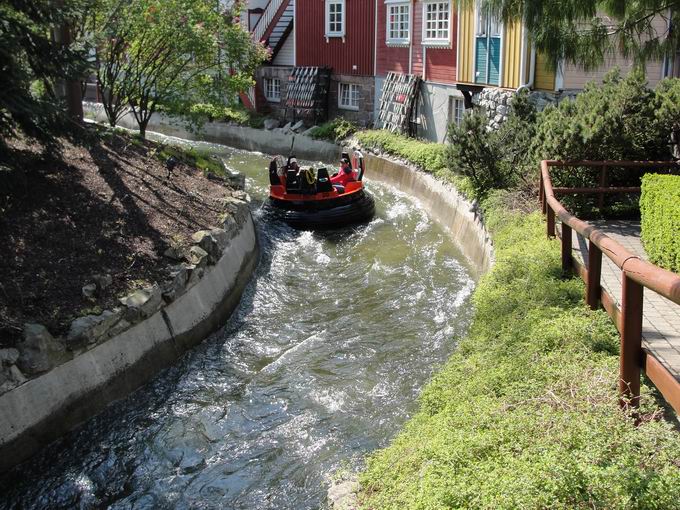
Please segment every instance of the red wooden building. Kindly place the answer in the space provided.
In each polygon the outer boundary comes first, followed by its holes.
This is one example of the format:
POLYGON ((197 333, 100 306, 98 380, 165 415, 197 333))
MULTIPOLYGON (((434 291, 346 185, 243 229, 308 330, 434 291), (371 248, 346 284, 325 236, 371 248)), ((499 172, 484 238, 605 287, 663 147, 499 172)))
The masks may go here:
POLYGON ((461 92, 456 89, 458 20, 456 3, 449 0, 375 0, 377 13, 376 56, 376 93, 379 97, 385 77, 389 71, 420 76, 423 80, 416 119, 417 131, 420 136, 439 141, 444 140, 448 123, 461 120, 464 109, 464 101, 461 92))
POLYGON ((296 0, 295 66, 312 66, 329 67, 332 71, 329 99, 329 119, 340 115, 366 125, 373 121, 375 96, 375 23, 376 7, 375 0, 296 0))

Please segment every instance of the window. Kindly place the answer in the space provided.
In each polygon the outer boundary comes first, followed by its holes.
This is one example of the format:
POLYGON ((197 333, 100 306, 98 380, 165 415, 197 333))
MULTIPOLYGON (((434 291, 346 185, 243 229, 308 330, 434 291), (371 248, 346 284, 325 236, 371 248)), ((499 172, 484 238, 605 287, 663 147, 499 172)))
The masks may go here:
POLYGON ((344 37, 345 33, 345 0, 326 0, 326 9, 325 13, 326 21, 326 37, 344 37))
POLYGON ((401 2, 397 3, 386 0, 387 6, 387 19, 386 40, 387 44, 408 44, 410 37, 410 4, 401 2))
POLYGON ((433 45, 446 45, 450 44, 450 1, 438 2, 429 1, 424 4, 423 27, 423 43, 433 45))
POLYGON ((266 99, 271 102, 280 102, 281 98, 281 94, 280 79, 266 78, 264 80, 264 91, 266 99))
POLYGON ((462 122, 465 111, 464 99, 457 97, 453 96, 449 96, 448 111, 448 124, 454 123, 459 126, 462 122))
POLYGON ((358 110, 359 108, 359 87, 357 84, 339 83, 339 109, 358 110))

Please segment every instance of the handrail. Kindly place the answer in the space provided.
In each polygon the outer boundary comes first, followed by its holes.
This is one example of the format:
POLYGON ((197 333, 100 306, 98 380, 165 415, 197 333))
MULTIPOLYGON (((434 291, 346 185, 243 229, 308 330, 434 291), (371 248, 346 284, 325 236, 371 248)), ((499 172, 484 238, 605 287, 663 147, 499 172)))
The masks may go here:
MULTIPOLYGON (((553 210, 561 220, 580 234, 594 243, 621 269, 630 273, 630 277, 638 283, 656 292, 679 305, 680 303, 680 276, 641 259, 627 250, 600 230, 571 214, 567 210, 555 196, 549 172, 549 166, 604 166, 580 162, 568 164, 543 160, 541 164, 542 178, 546 199, 553 210)), ((632 166, 643 167, 672 166, 680 168, 677 163, 661 165, 652 163, 632 162, 607 162, 607 166, 632 166), (635 163, 626 165, 620 163, 635 163)))
MULTIPOLYGON (((680 168, 677 162, 607 161, 559 161, 543 160, 541 164, 541 174, 539 190, 542 212, 547 216, 547 236, 555 237, 555 218, 562 221, 561 243, 563 272, 568 272, 580 264, 572 258, 572 229, 589 241, 587 269, 581 266, 579 272, 586 282, 586 300, 589 306, 594 309, 602 305, 613 319, 621 335, 621 359, 619 389, 623 406, 637 406, 639 398, 640 368, 643 364, 648 376, 676 411, 680 413, 680 382, 650 353, 642 350, 642 335, 643 289, 650 289, 680 306, 680 275, 654 265, 629 251, 601 230, 570 213, 554 194, 570 193, 567 188, 553 188, 549 168, 554 167, 598 167, 602 169, 600 188, 594 188, 593 192, 602 195, 606 192, 606 171, 610 167, 647 168, 680 168), (602 254, 606 255, 622 272, 622 283, 621 310, 616 306, 614 298, 600 287, 602 254)), ((622 192, 639 192, 639 188, 615 188, 622 192)), ((581 188, 574 188, 580 192, 587 192, 581 188)))
POLYGON ((279 10, 281 6, 286 0, 270 0, 258 21, 252 31, 253 38, 257 41, 262 41, 269 26, 279 10))

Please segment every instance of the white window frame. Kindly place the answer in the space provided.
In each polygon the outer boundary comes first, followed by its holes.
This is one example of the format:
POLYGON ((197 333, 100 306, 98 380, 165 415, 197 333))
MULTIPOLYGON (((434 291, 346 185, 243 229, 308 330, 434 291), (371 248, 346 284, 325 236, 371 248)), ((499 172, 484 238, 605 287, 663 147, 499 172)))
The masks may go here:
MULTIPOLYGON (((410 45, 412 14, 411 4, 409 1, 399 0, 385 0, 386 8, 386 44, 389 46, 406 46, 410 45), (399 10, 405 7, 406 9, 405 15, 406 17, 406 24, 405 37, 392 37, 391 22, 392 10, 395 9, 399 10)), ((402 16, 402 13, 397 14, 402 16)))
MULTIPOLYGON (((424 46, 445 47, 451 47, 451 40, 453 11, 451 3, 451 0, 427 0, 423 2, 422 21, 422 43, 424 46), (428 25, 427 12, 428 6, 435 5, 438 4, 446 4, 448 7, 448 15, 446 33, 446 37, 427 37, 428 25)), ((439 31, 439 28, 435 28, 435 31, 439 31)))
POLYGON ((281 102, 281 80, 277 78, 269 78, 265 77, 263 81, 264 89, 264 95, 268 102, 281 102), (277 96, 270 93, 274 91, 279 91, 277 96), (277 84, 277 86, 274 85, 277 84))
POLYGON ((333 37, 339 37, 344 38, 346 30, 347 16, 346 5, 345 0, 325 0, 325 36, 327 39, 333 37), (340 30, 331 30, 331 5, 339 5, 341 8, 341 19, 340 23, 341 27, 340 30))
POLYGON ((360 89, 358 84, 345 82, 338 82, 338 108, 343 110, 358 111, 359 109, 360 93, 360 89), (348 93, 349 103, 343 103, 343 87, 348 87, 348 93), (353 88, 356 92, 356 105, 352 104, 353 95, 353 88))
POLYGON ((447 120, 447 125, 454 124, 460 126, 462 122, 465 111, 465 104, 463 96, 449 95, 448 111, 447 120))
POLYGON ((460 97, 458 98, 454 98, 454 119, 453 119, 456 124, 460 126, 463 120, 466 108, 465 107, 465 102, 464 98, 460 97))

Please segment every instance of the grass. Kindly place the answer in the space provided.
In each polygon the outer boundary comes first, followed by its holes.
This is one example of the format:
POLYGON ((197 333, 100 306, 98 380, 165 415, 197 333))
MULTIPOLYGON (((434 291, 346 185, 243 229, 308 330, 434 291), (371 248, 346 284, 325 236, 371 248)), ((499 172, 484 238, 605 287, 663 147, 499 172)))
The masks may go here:
POLYGON ((195 167, 203 171, 206 175, 209 173, 220 176, 224 176, 224 169, 220 161, 212 157, 212 153, 208 151, 204 151, 194 148, 184 148, 176 146, 162 145, 155 155, 160 161, 165 162, 169 157, 173 156, 185 164, 195 167))
POLYGON ((486 218, 496 246, 496 264, 480 283, 474 297, 475 318, 468 336, 461 340, 456 352, 422 392, 420 409, 388 447, 373 454, 360 478, 362 509, 509 508, 611 508, 680 509, 680 437, 668 422, 658 419, 662 414, 649 387, 644 385, 641 412, 643 419, 639 425, 617 405, 618 336, 606 313, 587 309, 583 301, 583 286, 579 278, 562 279, 558 243, 545 238, 543 220, 539 213, 517 213, 504 210, 502 196, 495 194, 485 204, 486 218))
POLYGON ((418 139, 411 138, 384 130, 366 130, 355 133, 355 137, 363 147, 369 150, 390 155, 406 161, 423 171, 430 173, 443 181, 451 183, 462 193, 467 196, 473 196, 471 187, 468 179, 451 171, 446 165, 445 150, 445 145, 418 139))

